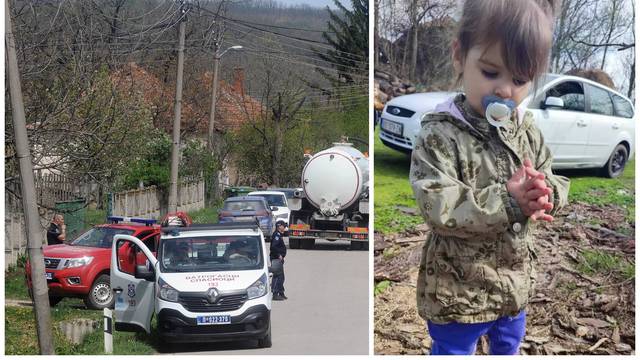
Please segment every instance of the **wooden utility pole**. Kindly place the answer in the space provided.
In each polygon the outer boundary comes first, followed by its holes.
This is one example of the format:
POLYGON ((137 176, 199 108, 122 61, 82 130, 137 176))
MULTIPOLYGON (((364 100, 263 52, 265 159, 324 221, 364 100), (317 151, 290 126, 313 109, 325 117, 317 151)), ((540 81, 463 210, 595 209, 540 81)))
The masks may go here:
POLYGON ((213 149, 213 142, 214 130, 215 116, 216 104, 218 81, 218 73, 220 58, 218 52, 218 47, 216 45, 214 55, 213 73, 212 84, 212 96, 210 114, 210 118, 208 130, 208 147, 211 152, 213 149))
POLYGON ((8 0, 5 3, 5 39, 6 57, 8 72, 16 152, 19 163, 22 193, 22 199, 28 242, 28 254, 30 261, 32 288, 36 325, 40 354, 47 355, 55 354, 52 332, 48 288, 45 276, 45 270, 42 246, 44 242, 42 235, 37 206, 32 162, 30 153, 26 127, 25 113, 15 47, 14 35, 11 22, 8 0))
POLYGON ((185 13, 186 9, 182 5, 181 12, 183 18, 180 22, 179 29, 178 64, 176 87, 176 93, 173 130, 173 140, 171 162, 171 169, 170 188, 168 204, 168 212, 177 212, 178 174, 180 155, 180 138, 181 116, 182 91, 183 83, 184 46, 185 38, 186 14, 185 13))

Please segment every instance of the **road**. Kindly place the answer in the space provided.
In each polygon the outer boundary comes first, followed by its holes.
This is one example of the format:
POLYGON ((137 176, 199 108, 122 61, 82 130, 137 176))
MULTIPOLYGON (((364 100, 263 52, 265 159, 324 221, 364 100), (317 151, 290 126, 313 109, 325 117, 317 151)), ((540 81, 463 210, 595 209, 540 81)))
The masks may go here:
POLYGON ((218 355, 287 354, 317 355, 330 354, 368 354, 369 323, 368 318, 368 251, 348 251, 348 242, 331 242, 319 240, 313 250, 288 250, 285 266, 285 287, 288 301, 273 301, 271 317, 273 347, 266 349, 256 349, 257 343, 252 341, 223 343, 175 345, 171 348, 171 354, 214 354, 218 355))

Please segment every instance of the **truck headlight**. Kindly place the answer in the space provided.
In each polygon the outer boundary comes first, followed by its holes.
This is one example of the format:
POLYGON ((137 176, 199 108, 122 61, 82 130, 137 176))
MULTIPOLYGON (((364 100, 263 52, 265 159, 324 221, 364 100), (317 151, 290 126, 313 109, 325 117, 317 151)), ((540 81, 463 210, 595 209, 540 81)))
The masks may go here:
POLYGON ((157 293, 159 298, 166 301, 174 302, 178 302, 179 292, 168 284, 160 277, 158 280, 158 288, 157 293))
POLYGON ((266 274, 262 274, 262 276, 255 282, 249 287, 247 289, 247 297, 248 299, 252 299, 260 297, 266 295, 267 291, 267 278, 266 274))
POLYGON ((62 268, 75 268, 85 266, 91 263, 94 257, 88 256, 84 256, 86 257, 67 259, 64 264, 62 268))

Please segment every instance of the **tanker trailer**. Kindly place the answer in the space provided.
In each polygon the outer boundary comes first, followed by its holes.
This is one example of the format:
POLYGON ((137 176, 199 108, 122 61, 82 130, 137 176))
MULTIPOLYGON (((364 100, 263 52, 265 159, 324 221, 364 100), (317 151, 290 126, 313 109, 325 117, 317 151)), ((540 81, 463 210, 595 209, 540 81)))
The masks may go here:
POLYGON ((308 249, 313 248, 316 239, 321 238, 331 241, 340 240, 350 241, 351 249, 357 249, 368 250, 368 236, 369 206, 368 191, 369 167, 368 158, 349 143, 334 143, 333 147, 322 151, 310 157, 302 171, 301 184, 302 188, 298 189, 289 203, 291 211, 289 230, 289 246, 293 249, 301 248, 308 249))

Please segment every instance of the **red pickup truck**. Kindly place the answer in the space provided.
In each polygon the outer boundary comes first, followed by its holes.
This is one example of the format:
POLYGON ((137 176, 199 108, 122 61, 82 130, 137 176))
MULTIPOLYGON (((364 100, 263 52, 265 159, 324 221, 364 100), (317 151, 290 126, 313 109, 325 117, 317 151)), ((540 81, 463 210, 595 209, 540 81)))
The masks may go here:
MULTIPOLYGON (((45 266, 45 274, 49 290, 49 299, 52 306, 56 304, 65 297, 78 297, 83 299, 86 306, 92 309, 113 308, 114 298, 110 283, 111 245, 115 234, 125 234, 134 236, 143 241, 148 248, 155 252, 156 246, 160 236, 160 226, 155 224, 156 220, 115 217, 108 217, 109 224, 97 225, 81 235, 71 243, 43 247, 45 266)), ((128 243, 117 251, 134 256, 134 249, 130 249, 128 243)), ((26 278, 29 291, 31 291, 31 280, 30 267, 27 262, 26 271, 26 278)))

